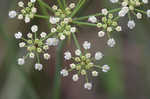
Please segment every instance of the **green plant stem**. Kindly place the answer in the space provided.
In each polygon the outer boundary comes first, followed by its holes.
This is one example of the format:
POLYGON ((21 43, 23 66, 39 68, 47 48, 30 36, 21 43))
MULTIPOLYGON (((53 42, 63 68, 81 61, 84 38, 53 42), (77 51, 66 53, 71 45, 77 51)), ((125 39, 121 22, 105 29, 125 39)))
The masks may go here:
POLYGON ((49 5, 44 2, 42 1, 44 0, 38 0, 39 4, 43 5, 43 7, 44 7, 51 11, 51 12, 55 12, 54 11, 49 5))
POLYGON ((63 4, 66 9, 66 0, 63 0, 63 4))
POLYGON ((74 17, 76 14, 81 8, 85 3, 87 0, 79 0, 79 1, 76 7, 71 15, 71 17, 74 17))
POLYGON ((86 22, 74 21, 71 22, 77 25, 82 25, 95 27, 98 25, 96 24, 86 22))
POLYGON ((63 4, 61 1, 62 0, 57 0, 57 2, 60 8, 63 9, 64 9, 63 4))
POLYGON ((79 43, 76 37, 75 33, 72 33, 72 34, 76 47, 81 50, 80 44, 79 43))
POLYGON ((134 10, 136 11, 147 15, 147 13, 145 11, 137 9, 134 10))
MULTIPOLYGON (((84 20, 89 18, 91 16, 103 16, 103 14, 101 13, 98 13, 90 15, 77 18, 73 19, 76 21, 84 20)), ((111 10, 110 9, 109 13, 113 13, 118 11, 122 8, 119 8, 111 10)))
POLYGON ((49 16, 37 15, 38 14, 34 15, 36 18, 48 19, 49 19, 49 16))
POLYGON ((90 15, 77 18, 73 19, 76 21, 84 20, 89 18, 91 16, 101 16, 103 14, 99 13, 94 14, 90 15))
POLYGON ((56 51, 56 67, 55 65, 56 69, 55 71, 54 84, 53 82, 54 85, 53 90, 53 94, 52 99, 60 99, 60 91, 61 79, 60 70, 62 69, 63 59, 63 51, 65 43, 65 41, 61 41, 58 46, 58 47, 56 51))
MULTIPOLYGON (((42 0, 38 0, 39 4, 40 5, 42 13, 46 16, 49 16, 49 13, 47 11, 46 7, 45 7, 46 5, 49 6, 49 5, 45 4, 42 0), (45 6, 44 6, 45 5, 45 6)), ((48 22, 48 27, 51 27, 51 24, 48 21, 49 21, 49 19, 47 19, 47 22, 48 22)))

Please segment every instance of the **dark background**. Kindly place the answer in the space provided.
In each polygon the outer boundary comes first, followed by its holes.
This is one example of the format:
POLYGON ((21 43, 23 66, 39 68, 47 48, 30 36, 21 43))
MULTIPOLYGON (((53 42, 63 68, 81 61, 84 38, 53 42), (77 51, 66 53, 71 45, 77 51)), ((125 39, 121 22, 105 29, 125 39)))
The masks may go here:
MULTIPOLYGON (((92 48, 91 50, 93 53, 99 50, 105 54, 105 57, 101 64, 105 63, 111 66, 111 71, 105 74, 101 74, 98 78, 91 80, 95 83, 92 91, 88 91, 83 88, 83 80, 78 81, 77 83, 73 83, 70 77, 62 79, 61 88, 60 99, 150 99, 150 68, 149 64, 150 56, 150 19, 144 18, 145 19, 136 21, 136 28, 130 32, 126 25, 128 21, 125 19, 120 21, 120 23, 123 27, 123 32, 113 34, 114 38, 116 39, 117 45, 115 48, 109 48, 105 46, 106 38, 100 40, 97 36, 98 29, 89 27, 80 27, 80 31, 76 33, 81 45, 85 40, 92 41, 92 48)), ((17 0, 0 0, 0 99, 52 99, 53 87, 57 85, 53 84, 55 69, 55 48, 51 48, 49 52, 52 56, 51 60, 47 62, 43 62, 44 66, 44 70, 41 72, 35 71, 31 60, 25 65, 21 67, 17 65, 16 61, 18 57, 24 55, 24 51, 19 49, 18 48, 18 43, 14 38, 14 33, 20 31, 24 32, 28 32, 30 25, 37 24, 40 26, 41 30, 49 31, 46 25, 44 20, 35 19, 28 25, 23 22, 16 20, 12 20, 8 19, 8 11, 16 8, 17 0)), ((109 2, 109 0, 91 0, 83 10, 79 14, 80 16, 85 15, 92 14, 100 11, 101 8, 106 7, 112 8, 112 6, 109 2)), ((73 41, 72 44, 67 43, 66 50, 74 50, 73 41)), ((43 0, 46 2, 52 6, 54 0, 43 0)))

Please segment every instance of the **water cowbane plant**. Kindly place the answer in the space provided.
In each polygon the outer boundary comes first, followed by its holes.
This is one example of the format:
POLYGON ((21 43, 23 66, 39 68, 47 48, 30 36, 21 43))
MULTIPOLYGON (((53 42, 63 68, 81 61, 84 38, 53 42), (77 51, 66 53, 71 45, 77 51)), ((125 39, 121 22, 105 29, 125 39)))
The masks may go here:
POLYGON ((31 59, 35 59, 35 57, 37 61, 35 65, 35 69, 41 71, 43 67, 42 63, 41 65, 40 62, 40 57, 41 53, 42 55, 45 60, 49 60, 51 56, 47 52, 49 48, 49 46, 53 46, 57 45, 57 41, 58 42, 56 39, 52 38, 48 38, 46 41, 44 40, 47 34, 48 33, 43 32, 39 34, 41 35, 37 35, 38 30, 38 26, 37 25, 33 25, 31 28, 31 32, 27 33, 27 38, 26 40, 23 36, 22 38, 22 33, 20 32, 14 34, 16 35, 14 35, 16 39, 20 39, 22 41, 19 43, 19 47, 21 48, 25 48, 27 53, 23 58, 19 58, 18 60, 18 64, 21 65, 23 65, 24 64, 26 59, 29 57, 31 59))
POLYGON ((37 9, 35 6, 36 0, 30 0, 27 4, 27 6, 24 5, 26 4, 22 1, 18 2, 18 6, 20 7, 20 10, 18 11, 13 10, 9 12, 9 17, 11 18, 15 18, 16 16, 19 20, 23 20, 26 22, 24 23, 29 23, 31 20, 32 18, 33 20, 35 13, 36 15, 37 9))
POLYGON ((64 56, 65 60, 69 60, 73 62, 68 66, 71 68, 67 69, 66 68, 61 70, 61 75, 65 77, 69 75, 69 73, 73 72, 74 73, 72 77, 72 79, 75 83, 76 82, 78 81, 80 76, 84 76, 85 80, 84 88, 90 90, 92 89, 92 84, 90 80, 89 82, 89 75, 92 75, 92 77, 97 77, 99 74, 99 70, 103 71, 104 72, 108 72, 110 68, 108 65, 104 65, 102 66, 96 62, 99 61, 103 58, 104 55, 99 51, 95 53, 94 57, 92 57, 92 54, 88 52, 88 48, 89 50, 91 46, 91 43, 87 41, 86 40, 83 44, 84 51, 83 52, 79 49, 76 49, 75 52, 75 56, 72 56, 71 52, 67 51, 64 54, 64 56))
MULTIPOLYGON (((125 18, 127 15, 128 21, 127 25, 130 29, 134 29, 136 25, 135 20, 135 16, 137 20, 138 19, 142 19, 144 14, 150 19, 150 10, 148 9, 145 10, 145 6, 150 2, 147 0, 108 0, 112 3, 118 5, 116 8, 111 8, 107 7, 103 8, 97 13, 85 16, 80 16, 80 14, 76 16, 83 7, 89 0, 77 0, 77 3, 68 3, 67 0, 55 0, 58 5, 51 6, 42 0, 30 0, 25 3, 22 1, 18 2, 19 10, 12 10, 8 13, 10 18, 16 18, 20 20, 24 20, 26 24, 33 21, 31 19, 37 18, 47 20, 49 32, 47 33, 43 32, 39 33, 37 25, 33 25, 29 33, 25 33, 18 32, 14 34, 15 38, 20 41, 19 47, 26 49, 27 54, 17 60, 19 65, 24 65, 27 59, 27 58, 36 59, 36 62, 34 66, 35 70, 41 71, 43 67, 41 60, 41 55, 45 60, 49 60, 51 56, 48 52, 51 46, 57 46, 56 55, 56 74, 55 79, 56 79, 54 84, 57 84, 57 88, 54 88, 54 92, 58 92, 60 84, 60 74, 65 77, 74 72, 72 79, 75 82, 79 80, 80 76, 84 76, 85 78, 84 88, 91 91, 93 84, 89 77, 96 77, 99 75, 100 71, 104 72, 108 72, 111 68, 107 65, 100 65, 100 60, 105 56, 100 50, 93 55, 87 51, 91 48, 92 44, 88 41, 83 42, 83 46, 82 50, 78 41, 78 37, 75 36, 80 30, 79 26, 92 27, 96 27, 99 32, 94 34, 99 38, 103 38, 101 37, 107 36, 107 40, 106 45, 110 47, 115 47, 116 43, 115 39, 113 37, 113 32, 119 32, 123 31, 122 27, 119 23, 121 18, 125 18), (75 53, 73 54, 68 50, 64 52, 64 46, 66 40, 70 41, 73 40, 76 47, 75 53), (65 67, 61 69, 63 59, 61 58, 64 53, 64 60, 73 62, 68 64, 69 68, 65 67), (39 13, 40 10, 43 13, 39 13)), ((59 95, 55 95, 55 99, 58 99, 59 95)), ((39 22, 45 22, 44 20, 39 22)))

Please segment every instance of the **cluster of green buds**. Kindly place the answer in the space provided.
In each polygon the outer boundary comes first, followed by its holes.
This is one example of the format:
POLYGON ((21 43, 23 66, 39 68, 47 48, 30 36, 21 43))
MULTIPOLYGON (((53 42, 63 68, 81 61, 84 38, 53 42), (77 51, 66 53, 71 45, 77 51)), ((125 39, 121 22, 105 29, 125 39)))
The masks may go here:
POLYGON ((95 57, 93 58, 91 53, 88 52, 87 49, 90 49, 90 45, 91 45, 89 42, 85 41, 83 45, 83 46, 86 51, 82 53, 80 49, 75 50, 75 56, 73 57, 69 51, 65 52, 64 55, 65 60, 71 60, 72 62, 69 69, 62 69, 61 71, 61 75, 65 76, 64 77, 69 75, 69 71, 70 72, 76 73, 72 76, 72 80, 75 82, 79 80, 79 76, 84 76, 86 80, 86 82, 84 86, 84 88, 89 89, 87 90, 91 90, 92 86, 92 85, 89 81, 89 75, 92 75, 93 77, 97 77, 99 73, 98 69, 99 70, 103 70, 101 71, 106 72, 111 68, 107 65, 99 66, 101 65, 97 64, 97 61, 99 61, 103 58, 103 54, 99 51, 95 53, 95 57), (86 86, 89 85, 91 86, 86 86))
POLYGON ((23 20, 24 18, 25 23, 29 23, 31 20, 32 18, 33 20, 34 16, 37 12, 37 7, 36 9, 35 4, 36 0, 29 0, 31 1, 27 2, 27 6, 25 8, 25 3, 22 1, 18 2, 18 5, 21 9, 20 10, 16 12, 17 11, 10 11, 9 14, 10 18, 15 18, 17 15, 17 17, 19 20, 23 20))
POLYGON ((71 15, 72 11, 75 6, 75 5, 76 4, 72 3, 68 6, 70 7, 66 7, 65 9, 57 9, 59 8, 55 5, 51 8, 55 11, 54 16, 50 16, 49 22, 50 22, 52 26, 51 30, 52 34, 53 32, 55 37, 61 39, 59 40, 63 40, 67 38, 65 37, 70 37, 71 33, 75 33, 76 31, 76 27, 72 27, 70 24, 72 21, 72 19, 70 15, 71 15))
POLYGON ((115 31, 119 32, 122 31, 122 27, 118 25, 118 17, 114 17, 113 14, 110 13, 106 15, 101 18, 101 22, 99 22, 97 23, 97 27, 101 29, 102 30, 98 32, 98 36, 100 37, 104 37, 105 33, 107 33, 109 38, 110 38, 110 33, 115 31))
POLYGON ((19 47, 22 48, 26 48, 27 53, 23 58, 19 58, 18 60, 18 64, 21 65, 23 65, 25 63, 25 59, 29 57, 29 58, 34 59, 36 58, 37 62, 35 65, 35 69, 40 71, 41 69, 42 71, 42 67, 43 67, 41 63, 40 65, 40 58, 39 60, 40 55, 43 55, 43 57, 45 60, 49 60, 50 58, 50 54, 47 53, 48 49, 49 49, 49 45, 48 42, 44 42, 44 38, 45 38, 47 34, 44 32, 43 31, 40 35, 40 39, 38 36, 36 32, 38 31, 38 27, 37 25, 33 25, 31 28, 31 32, 32 30, 33 34, 32 33, 28 33, 27 36, 28 39, 22 37, 22 33, 21 32, 15 33, 15 38, 18 39, 23 40, 23 41, 19 43, 19 47))

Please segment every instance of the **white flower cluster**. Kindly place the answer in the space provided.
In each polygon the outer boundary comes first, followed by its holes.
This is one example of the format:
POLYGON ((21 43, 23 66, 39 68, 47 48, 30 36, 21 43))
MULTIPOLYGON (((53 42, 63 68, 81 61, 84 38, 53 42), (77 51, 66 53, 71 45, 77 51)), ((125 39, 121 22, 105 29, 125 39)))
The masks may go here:
POLYGON ((33 33, 28 33, 27 35, 27 39, 26 39, 22 37, 22 33, 20 32, 14 34, 15 38, 18 39, 22 40, 23 41, 19 43, 19 47, 22 48, 26 48, 27 52, 27 53, 23 58, 19 58, 18 60, 18 64, 20 65, 24 65, 25 63, 25 59, 28 57, 32 59, 35 59, 36 57, 37 63, 35 65, 35 69, 41 71, 43 67, 43 66, 44 65, 40 64, 39 55, 41 55, 42 53, 42 55, 45 60, 49 60, 51 56, 48 52, 47 54, 47 52, 50 46, 56 46, 58 43, 58 39, 54 38, 48 38, 48 39, 46 38, 47 34, 48 33, 42 32, 39 36, 41 37, 38 37, 37 33, 38 31, 38 27, 37 25, 33 25, 31 28, 31 32, 33 33), (47 40, 46 41, 46 42, 43 41, 47 40))
POLYGON ((55 4, 52 8, 55 12, 55 16, 50 16, 49 20, 50 24, 52 24, 53 27, 51 28, 51 32, 56 34, 57 32, 57 35, 54 35, 61 40, 64 40, 72 34, 70 33, 75 33, 76 31, 76 27, 72 27, 72 26, 68 24, 71 22, 72 22, 72 18, 70 16, 72 11, 75 6, 75 5, 76 4, 72 3, 68 6, 70 7, 66 7, 64 12, 62 9, 58 9, 58 8, 55 4))
POLYGON ((9 17, 11 18, 15 18, 16 17, 20 20, 24 20, 26 24, 27 22, 28 24, 31 20, 32 18, 33 20, 35 13, 36 15, 37 10, 38 9, 34 7, 36 0, 30 0, 27 5, 27 7, 25 7, 25 5, 23 1, 19 1, 18 4, 18 5, 21 9, 22 10, 18 11, 13 10, 9 12, 9 17))
POLYGON ((146 17, 149 17, 150 19, 150 10, 148 9, 147 11, 143 11, 143 9, 140 9, 145 5, 143 4, 147 4, 150 2, 147 0, 121 0, 119 3, 119 0, 109 0, 113 3, 118 3, 120 5, 121 3, 121 9, 118 13, 118 16, 121 17, 125 17, 127 14, 129 19, 127 26, 130 28, 128 29, 133 29, 135 26, 136 25, 133 19, 132 20, 132 16, 136 16, 138 20, 139 19, 142 19, 144 14, 148 16, 146 17))
MULTIPOLYGON (((74 61, 70 64, 70 68, 68 69, 62 69, 60 72, 60 74, 64 77, 68 76, 70 71, 71 72, 76 71, 76 72, 77 73, 73 74, 72 79, 75 83, 76 82, 79 80, 79 76, 84 76, 86 77, 86 81, 84 85, 84 88, 90 90, 92 89, 92 82, 91 84, 88 80, 88 76, 90 73, 93 77, 97 77, 99 75, 99 71, 98 73, 97 69, 101 69, 103 73, 104 72, 108 72, 110 69, 111 68, 107 65, 100 66, 100 65, 95 63, 95 61, 100 61, 103 57, 104 55, 99 51, 95 53, 95 57, 93 58, 92 59, 92 54, 86 51, 87 52, 82 53, 81 50, 77 49, 76 51, 75 49, 75 55, 77 56, 73 57, 71 53, 72 52, 66 51, 64 54, 65 61, 66 60, 70 60, 74 61)), ((91 47, 91 43, 87 41, 86 40, 83 44, 83 48, 86 50, 90 49, 91 47)))
POLYGON ((94 16, 89 17, 88 21, 93 22, 91 23, 96 23, 98 28, 102 29, 98 32, 98 37, 102 38, 103 37, 104 37, 106 33, 109 37, 109 41, 108 39, 107 44, 109 47, 114 47, 116 43, 114 39, 112 38, 110 38, 110 34, 115 31, 118 32, 122 31, 122 27, 118 25, 118 23, 116 19, 113 15, 114 14, 108 13, 110 12, 106 9, 102 9, 101 14, 102 12, 103 17, 101 18, 101 22, 96 21, 99 20, 94 16))

